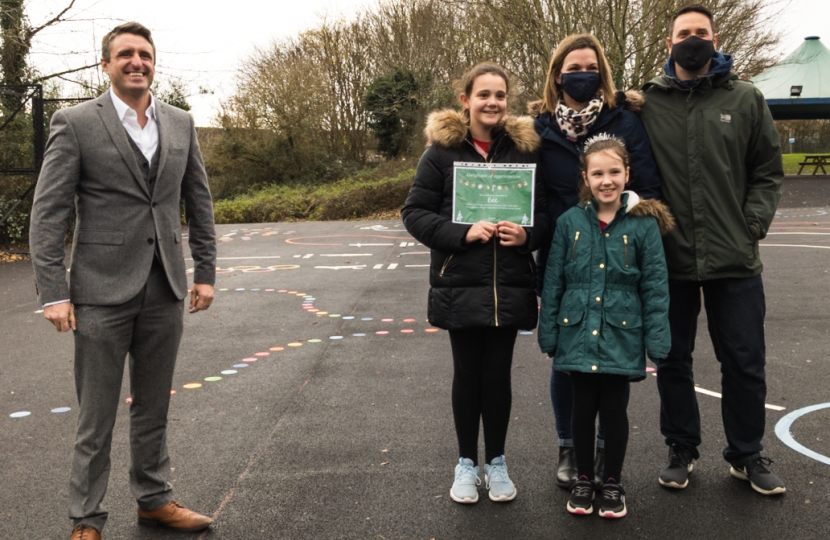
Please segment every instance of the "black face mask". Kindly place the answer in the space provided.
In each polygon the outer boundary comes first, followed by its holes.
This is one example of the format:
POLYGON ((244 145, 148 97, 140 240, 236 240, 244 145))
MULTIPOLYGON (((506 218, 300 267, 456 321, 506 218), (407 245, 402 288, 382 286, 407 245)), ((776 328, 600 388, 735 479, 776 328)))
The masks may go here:
POLYGON ((677 43, 673 44, 672 48, 671 57, 677 65, 690 72, 696 72, 702 69, 711 59, 715 52, 713 40, 705 40, 696 36, 691 36, 677 43))
POLYGON ((578 103, 585 103, 594 98, 598 91, 601 83, 599 73, 593 72, 575 72, 571 73, 562 73, 561 78, 561 85, 564 93, 578 103))

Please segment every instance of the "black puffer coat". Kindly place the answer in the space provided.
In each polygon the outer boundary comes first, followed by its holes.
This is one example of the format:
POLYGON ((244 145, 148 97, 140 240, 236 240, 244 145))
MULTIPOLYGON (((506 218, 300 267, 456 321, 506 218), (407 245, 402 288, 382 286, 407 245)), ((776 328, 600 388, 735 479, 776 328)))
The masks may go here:
MULTIPOLYGON (((466 244, 466 235, 471 225, 452 223, 453 162, 485 162, 474 147, 465 115, 453 110, 442 110, 431 113, 425 130, 428 146, 419 163, 412 187, 402 210, 403 221, 408 231, 419 241, 431 249, 430 284, 428 315, 430 323, 437 327, 452 330, 498 326, 525 329, 535 328, 539 316, 535 292, 536 268, 531 252, 536 250, 541 242, 549 241, 548 206, 543 186, 537 174, 536 185, 534 227, 524 227, 529 239, 522 247, 504 247, 496 237, 485 243, 466 244)), ((530 117, 509 117, 493 132, 488 161, 495 163, 535 163, 540 140, 530 117)))

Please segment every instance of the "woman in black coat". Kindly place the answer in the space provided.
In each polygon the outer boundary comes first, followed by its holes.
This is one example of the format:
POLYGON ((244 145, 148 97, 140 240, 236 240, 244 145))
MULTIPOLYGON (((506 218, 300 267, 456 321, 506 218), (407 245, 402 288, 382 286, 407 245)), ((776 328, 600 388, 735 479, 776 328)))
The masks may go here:
MULTIPOLYGON (((603 48, 593 35, 583 34, 566 37, 558 46, 551 61, 542 101, 532 104, 532 111, 537 115, 534 126, 541 139, 537 174, 545 185, 552 233, 558 218, 565 212, 579 203, 579 192, 582 182, 580 159, 585 141, 594 135, 605 133, 623 140, 630 159, 631 177, 628 189, 635 192, 643 199, 659 198, 660 192, 660 177, 645 130, 637 114, 644 100, 638 92, 617 92, 603 48)), ((550 389, 559 441, 559 458, 556 481, 561 487, 568 488, 576 477, 571 424, 573 394, 569 374, 552 370, 550 389)), ((541 293, 550 244, 546 243, 539 248, 537 290, 541 293)), ((597 444, 596 470, 602 472, 604 432, 601 419, 597 444)))
POLYGON ((458 503, 473 503, 478 501, 479 470, 478 463, 478 432, 480 420, 484 425, 485 447, 485 477, 490 498, 495 501, 509 501, 516 497, 516 488, 506 472, 504 450, 512 400, 510 374, 514 344, 518 330, 535 328, 539 316, 535 291, 536 269, 532 254, 540 242, 549 241, 546 198, 537 178, 535 193, 535 214, 532 228, 504 221, 495 224, 483 221, 471 225, 452 222, 454 162, 535 163, 539 139, 530 117, 506 117, 508 81, 503 69, 491 64, 480 64, 464 76, 461 98, 464 111, 444 110, 431 113, 425 130, 428 146, 419 163, 413 184, 402 211, 404 224, 413 237, 431 249, 430 286, 427 317, 433 325, 449 331, 454 365, 452 403, 460 455, 450 496, 458 503))

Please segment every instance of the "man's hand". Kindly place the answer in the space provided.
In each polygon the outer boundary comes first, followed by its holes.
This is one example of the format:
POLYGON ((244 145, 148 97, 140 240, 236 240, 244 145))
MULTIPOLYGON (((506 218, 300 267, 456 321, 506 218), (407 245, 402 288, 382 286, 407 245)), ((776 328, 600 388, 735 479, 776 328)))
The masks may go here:
POLYGON ((66 332, 69 330, 76 330, 76 322, 74 313, 74 309, 71 302, 64 302, 52 305, 44 307, 44 317, 55 326, 56 330, 60 332, 66 332))
POLYGON ((483 243, 488 242, 493 235, 497 235, 496 225, 485 221, 479 221, 471 226, 466 235, 466 242, 469 243, 479 240, 483 243))
POLYGON ((208 309, 212 303, 214 296, 214 289, 213 285, 195 283, 191 291, 191 296, 189 312, 192 313, 208 309))
POLYGON ((497 224, 498 235, 501 239, 501 245, 506 246, 520 246, 525 244, 527 240, 527 234, 524 228, 517 224, 507 221, 502 221, 497 224))

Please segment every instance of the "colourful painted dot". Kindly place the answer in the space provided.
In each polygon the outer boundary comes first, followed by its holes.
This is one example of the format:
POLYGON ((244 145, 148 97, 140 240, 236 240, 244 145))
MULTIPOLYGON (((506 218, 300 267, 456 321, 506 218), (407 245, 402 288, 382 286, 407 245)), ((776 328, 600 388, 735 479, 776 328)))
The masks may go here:
POLYGON ((288 294, 296 294, 297 291, 288 291, 288 294))
POLYGON ((287 291, 286 289, 282 289, 277 291, 279 293, 286 293, 287 291))
POLYGON ((240 363, 242 364, 236 364, 232 366, 235 368, 245 368, 249 367, 249 365, 244 363, 240 363))
POLYGON ((176 394, 176 390, 171 390, 171 395, 175 395, 176 394))
POLYGON ((438 329, 436 328, 429 328, 424 330, 429 333, 433 333, 438 332, 438 329))
POLYGON ((288 344, 289 347, 301 347, 302 345, 302 343, 298 342, 293 342, 288 344))
POLYGON ((284 349, 284 347, 273 347, 268 350, 272 351, 283 351, 284 349))
POLYGON ((260 357, 265 357, 270 355, 270 353, 266 352, 258 352, 253 356, 260 357))
POLYGON ((652 367, 646 367, 646 369, 645 371, 649 373, 657 371, 652 367))
POLYGON ((341 316, 338 314, 329 314, 329 317, 334 318, 338 318, 341 316))
POLYGON ((376 331, 378 332, 374 332, 378 335, 386 335, 390 332, 386 331, 376 331))
POLYGON ((236 374, 239 372, 236 370, 224 370, 220 372, 222 373, 220 374, 227 375, 236 374))
POLYGON ((309 309, 306 311, 313 313, 315 313, 319 311, 318 309, 309 309))
POLYGON ((351 320, 355 318, 354 316, 345 316, 341 318, 344 320, 351 320))
POLYGON ((319 316, 327 315, 329 313, 325 311, 318 311, 317 314, 319 316))
POLYGON ((257 288, 254 288, 250 290, 253 292, 258 291, 261 289, 257 288))
POLYGON ((227 291, 230 289, 226 288, 221 288, 217 290, 221 291, 227 291))
POLYGON ((401 333, 412 333, 415 331, 411 329, 403 329, 402 328, 401 333))
POLYGON ((256 362, 258 358, 254 357, 247 357, 249 358, 244 358, 243 357, 242 362, 249 363, 256 362))
POLYGON ((236 288, 235 291, 243 291, 246 289, 244 288, 236 288))
POLYGON ((276 289, 272 289, 268 288, 270 289, 265 289, 265 292, 274 292, 275 290, 276 289))
POLYGON ((18 411, 20 412, 15 412, 8 415, 12 418, 21 418, 29 416, 32 413, 29 411, 18 411))
POLYGON ((408 323, 415 322, 415 319, 414 319, 408 318, 410 319, 403 319, 403 323, 404 322, 408 323))
POLYGON ((520 332, 520 335, 533 335, 533 332, 529 331, 524 331, 520 332))
POLYGON ((69 407, 59 407, 51 410, 51 413, 59 414, 67 412, 68 412, 72 409, 69 407))
POLYGON ((374 319, 370 317, 366 317, 368 318, 363 318, 360 320, 365 321, 371 321, 374 319))
POLYGON ((310 339, 309 338, 308 343, 320 343, 321 341, 321 339, 317 339, 316 338, 312 339, 310 339))
POLYGON ((189 383, 184 385, 183 384, 183 388, 188 389, 197 389, 203 386, 202 385, 201 383, 189 383))
POLYGON ((393 322, 394 320, 395 319, 387 318, 385 319, 381 319, 381 322, 393 322))
POLYGON ((363 333, 355 333, 354 332, 353 337, 363 337, 367 334, 363 333))
POLYGON ((337 335, 333 336, 330 336, 330 339, 333 340, 338 340, 343 339, 343 336, 337 335))
POLYGON ((216 382, 221 380, 223 378, 216 376, 212 376, 204 379, 205 381, 210 382, 216 382))
POLYGON ((125 400, 125 403, 129 404, 133 402, 133 401, 131 397, 127 397, 125 400))

